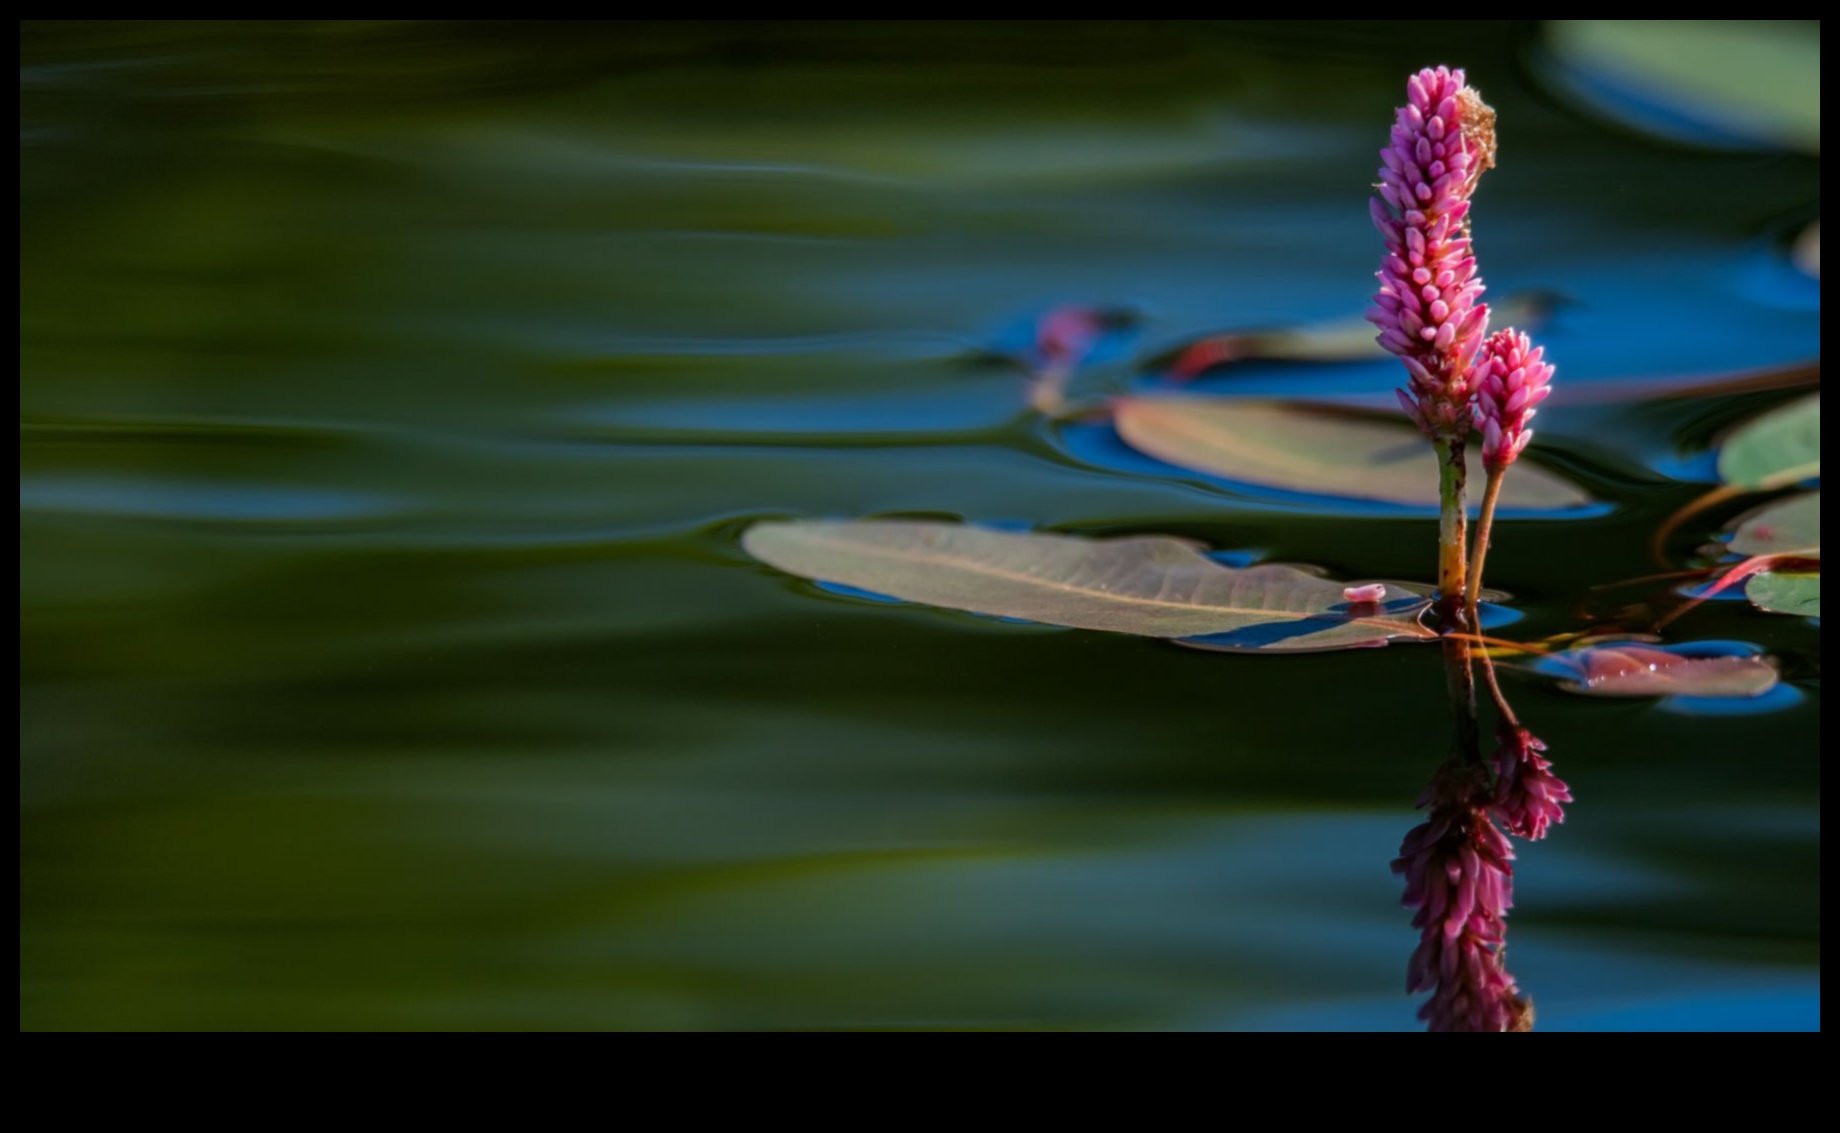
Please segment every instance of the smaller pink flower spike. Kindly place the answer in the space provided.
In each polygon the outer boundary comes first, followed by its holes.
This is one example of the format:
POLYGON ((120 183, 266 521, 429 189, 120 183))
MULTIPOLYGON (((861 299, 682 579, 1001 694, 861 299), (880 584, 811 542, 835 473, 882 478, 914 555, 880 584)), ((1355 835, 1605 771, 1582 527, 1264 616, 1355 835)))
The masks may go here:
POLYGON ((1372 583, 1364 585, 1346 587, 1343 591, 1343 596, 1346 601, 1352 604, 1371 604, 1383 601, 1386 596, 1386 586, 1382 583, 1372 583))
POLYGON ((1508 327, 1487 338, 1476 368, 1477 395, 1474 410, 1474 425, 1482 435, 1482 455, 1486 468, 1497 473, 1514 462, 1530 441, 1534 432, 1527 426, 1536 413, 1536 407, 1549 396, 1554 367, 1543 362, 1543 347, 1533 347, 1527 335, 1508 327))

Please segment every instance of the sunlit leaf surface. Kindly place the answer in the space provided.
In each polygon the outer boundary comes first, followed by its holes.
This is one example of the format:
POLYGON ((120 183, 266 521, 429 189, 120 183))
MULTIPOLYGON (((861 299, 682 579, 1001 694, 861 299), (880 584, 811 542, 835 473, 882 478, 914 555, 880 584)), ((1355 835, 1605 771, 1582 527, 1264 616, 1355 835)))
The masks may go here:
POLYGON ((1749 556, 1795 554, 1811 558, 1819 557, 1821 543, 1820 508, 1821 492, 1814 491, 1795 495, 1771 504, 1747 517, 1738 526, 1729 544, 1732 551, 1749 556))
MULTIPOLYGON (((1408 505, 1437 505, 1438 468, 1434 451, 1409 425, 1382 417, 1352 414, 1296 403, 1228 398, 1127 396, 1114 403, 1115 424, 1121 437, 1136 449, 1171 464, 1231 480, 1287 490, 1408 505)), ((1511 509, 1561 510, 1589 505, 1592 499, 1572 483, 1525 460, 1505 479, 1501 506, 1511 509)), ((1472 450, 1469 476, 1479 485, 1482 478, 1480 462, 1472 450)))
POLYGON ((1745 596, 1759 608, 1769 612, 1820 618, 1820 573, 1764 572, 1746 579, 1745 596))
POLYGON ((1747 698, 1761 695, 1778 685, 1778 672, 1768 659, 1751 649, 1709 648, 1624 643, 1599 645, 1555 654, 1540 661, 1535 669, 1560 678, 1563 689, 1588 695, 1611 697, 1654 697, 1747 698))
POLYGON ((1282 564, 1262 564, 1239 570, 1221 565, 1186 541, 1158 536, 1095 540, 1045 533, 1008 533, 942 522, 848 521, 767 521, 752 526, 743 537, 744 548, 762 561, 792 574, 925 604, 1056 625, 1165 638, 1209 637, 1212 647, 1288 651, 1371 647, 1399 638, 1433 638, 1417 618, 1430 601, 1398 585, 1387 585, 1383 602, 1354 605, 1344 598, 1345 585, 1282 564))
POLYGON ((1739 427, 1728 437, 1718 455, 1718 472, 1725 482, 1736 487, 1759 489, 1782 486, 1820 475, 1820 396, 1817 392, 1764 414, 1739 427))
POLYGON ((1797 21, 1725 20, 1573 20, 1552 22, 1548 28, 1549 45, 1562 70, 1558 76, 1571 93, 1623 122, 1669 138, 1713 145, 1766 144, 1820 150, 1820 29, 1797 21))

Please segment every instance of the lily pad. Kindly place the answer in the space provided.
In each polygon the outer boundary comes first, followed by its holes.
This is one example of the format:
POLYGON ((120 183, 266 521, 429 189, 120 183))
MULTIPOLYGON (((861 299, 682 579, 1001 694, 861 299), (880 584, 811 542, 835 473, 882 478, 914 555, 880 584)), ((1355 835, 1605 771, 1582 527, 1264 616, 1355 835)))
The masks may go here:
MULTIPOLYGON (((1131 395, 1114 402, 1114 421, 1119 434, 1131 447, 1170 464, 1230 480, 1293 491, 1398 504, 1437 507, 1438 471, 1436 453, 1403 419, 1359 414, 1303 403, 1231 398, 1131 395)), ((1553 473, 1524 460, 1504 479, 1501 502, 1503 508, 1551 511, 1583 507, 1594 502, 1582 489, 1553 473)), ((1471 445, 1469 473, 1473 484, 1482 484, 1480 459, 1471 445)))
POLYGON ((1755 512, 1740 522, 1729 544, 1729 550, 1748 556, 1793 554, 1805 558, 1820 558, 1820 491, 1812 491, 1795 495, 1773 503, 1755 512))
POLYGON ((1642 697, 1751 698, 1766 694, 1780 682, 1774 665, 1754 647, 1737 643, 1705 642, 1671 646, 1625 642, 1584 647, 1542 658, 1534 667, 1536 671, 1559 678, 1563 689, 1587 695, 1609 697, 1642 697))
POLYGON ((1172 639, 1208 637, 1210 646, 1258 651, 1296 651, 1374 647, 1396 639, 1432 639, 1437 635, 1418 621, 1430 600, 1397 584, 1386 584, 1382 602, 1351 603, 1343 596, 1348 583, 1329 580, 1292 566, 1269 563, 1238 569, 1220 564, 1187 540, 1156 536, 1094 540, 1058 534, 1004 532, 957 524, 885 520, 795 521, 758 522, 743 534, 743 548, 760 560, 791 574, 924 604, 1055 625, 1172 639))
POLYGON ((1724 147, 1766 145, 1820 151, 1820 30, 1793 20, 1565 20, 1547 24, 1548 42, 1555 59, 1554 73, 1571 94, 1608 115, 1647 132, 1690 143, 1724 147))
POLYGON ((1746 579, 1745 596, 1758 607, 1769 612, 1816 618, 1820 617, 1820 573, 1763 572, 1746 579))
MULTIPOLYGON (((1151 364, 1153 369, 1164 369, 1175 379, 1186 380, 1219 366, 1250 360, 1310 363, 1373 362, 1391 357, 1377 344, 1374 326, 1362 316, 1354 315, 1315 323, 1229 332, 1206 336, 1151 364)), ((1558 298, 1553 292, 1531 291, 1507 296, 1492 303, 1492 321, 1497 325, 1513 325, 1532 331, 1545 324, 1558 298)))
POLYGON ((1770 411, 1738 427, 1725 441, 1718 456, 1718 472, 1726 484, 1742 489, 1763 490, 1790 485, 1820 475, 1820 393, 1815 393, 1770 411))

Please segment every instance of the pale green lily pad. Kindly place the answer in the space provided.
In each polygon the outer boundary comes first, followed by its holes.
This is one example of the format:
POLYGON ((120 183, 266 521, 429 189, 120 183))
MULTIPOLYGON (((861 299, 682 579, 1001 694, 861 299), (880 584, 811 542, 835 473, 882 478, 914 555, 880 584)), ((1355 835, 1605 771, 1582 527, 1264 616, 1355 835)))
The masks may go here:
POLYGON ((1746 580, 1745 595, 1752 603, 1765 611, 1807 617, 1820 617, 1820 575, 1815 573, 1765 572, 1753 576, 1746 580))
POLYGON ((1381 600, 1352 604, 1344 594, 1347 585, 1283 564, 1263 564, 1241 569, 1224 566, 1187 541, 1160 536, 1095 540, 1048 533, 1010 533, 948 523, 883 520, 763 521, 746 530, 741 543, 756 558, 791 574, 918 603, 1061 626, 1174 639, 1205 637, 1212 647, 1253 651, 1297 651, 1373 647, 1398 639, 1431 639, 1437 635, 1418 621, 1431 600, 1398 584, 1386 584, 1381 600))
MULTIPOLYGON (((1439 469, 1435 452, 1404 420, 1354 414, 1304 403, 1217 397, 1131 395, 1114 402, 1114 423, 1122 439, 1134 449, 1174 465, 1246 484, 1345 498, 1430 507, 1438 506, 1439 469)), ((1573 483, 1524 459, 1503 479, 1502 508, 1550 511, 1586 507, 1594 501, 1573 483)), ((1480 460, 1472 444, 1468 473, 1473 484, 1484 482, 1480 460)))
POLYGON ((1761 491, 1791 484, 1820 475, 1820 393, 1815 393, 1780 407, 1742 425, 1729 436, 1719 452, 1718 468, 1721 479, 1735 487, 1761 491))
POLYGON ((1819 557, 1821 536, 1820 519, 1821 492, 1813 491, 1795 495, 1773 503, 1746 517, 1738 526, 1729 545, 1730 550, 1748 556, 1796 554, 1805 557, 1819 557))

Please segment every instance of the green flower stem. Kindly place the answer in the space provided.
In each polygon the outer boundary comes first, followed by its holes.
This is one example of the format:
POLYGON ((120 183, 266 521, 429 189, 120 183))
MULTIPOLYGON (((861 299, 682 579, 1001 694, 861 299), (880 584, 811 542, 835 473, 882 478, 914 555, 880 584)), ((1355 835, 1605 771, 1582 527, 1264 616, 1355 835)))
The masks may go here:
MULTIPOLYGON (((1467 516, 1465 498, 1466 465, 1463 441, 1443 438, 1434 443, 1440 463, 1440 507, 1437 617, 1441 633, 1460 635, 1469 628, 1465 619, 1467 516)), ((1476 694, 1470 642, 1461 636, 1450 636, 1443 641, 1447 687, 1453 718, 1452 758, 1480 760, 1476 694)))
POLYGON ((1461 440, 1441 439, 1434 442, 1440 465, 1440 508, 1437 612, 1440 632, 1461 632, 1471 628, 1464 620, 1464 596, 1466 592, 1467 548, 1467 521, 1465 497, 1466 470, 1464 445, 1461 440))
POLYGON ((1487 476, 1468 573, 1464 602, 1466 616, 1472 630, 1480 627, 1479 602, 1485 559, 1490 546, 1494 516, 1505 473, 1504 469, 1490 469, 1487 476))

